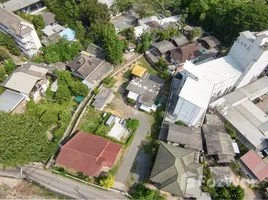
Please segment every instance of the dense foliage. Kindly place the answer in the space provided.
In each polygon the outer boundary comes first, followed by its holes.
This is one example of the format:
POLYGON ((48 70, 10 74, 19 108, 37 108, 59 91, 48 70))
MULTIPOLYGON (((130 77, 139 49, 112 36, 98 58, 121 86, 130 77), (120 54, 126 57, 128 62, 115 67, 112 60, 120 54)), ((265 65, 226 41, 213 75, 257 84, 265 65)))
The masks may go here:
POLYGON ((131 130, 134 131, 138 128, 140 124, 139 120, 135 119, 129 119, 128 121, 127 119, 126 127, 131 130))
POLYGON ((135 186, 132 190, 131 195, 134 198, 132 199, 146 200, 150 200, 148 199, 153 200, 151 199, 156 200, 164 200, 165 198, 159 194, 159 192, 155 190, 152 190, 144 186, 146 185, 143 184, 139 184, 135 186))
POLYGON ((15 64, 11 58, 10 58, 6 60, 5 61, 3 65, 4 69, 6 74, 9 75, 16 69, 16 65, 15 64))
POLYGON ((240 185, 236 186, 232 184, 226 186, 220 187, 215 187, 213 183, 214 183, 213 179, 214 179, 207 165, 206 164, 204 165, 203 178, 204 179, 201 188, 203 192, 208 192, 212 198, 213 199, 221 199, 230 200, 232 199, 243 200, 245 196, 245 194, 244 190, 240 185))
POLYGON ((36 162, 46 160, 55 150, 55 144, 48 140, 46 133, 48 129, 50 124, 48 119, 52 117, 44 114, 37 117, 31 114, 25 114, 21 115, 15 114, 16 115, 11 115, 7 113, 0 112, 0 128, 1 126, 0 140, 1 144, 0 149, 0 163, 9 166, 13 166, 17 164, 26 164, 30 162, 36 162))
POLYGON ((11 54, 16 55, 17 55, 17 56, 21 54, 21 53, 14 40, 11 36, 8 35, 1 32, 0 33, 0 46, 4 46, 7 50, 8 49, 11 54))
POLYGON ((151 45, 151 41, 152 43, 153 38, 152 34, 151 34, 147 32, 146 32, 144 33, 143 33, 139 39, 138 44, 136 48, 137 52, 142 53, 143 53, 149 50, 149 49, 151 45))
POLYGON ((68 102, 71 98, 72 94, 74 96, 84 96, 84 97, 88 95, 89 91, 88 87, 84 84, 81 81, 77 80, 71 76, 70 72, 69 72, 65 70, 60 70, 55 72, 58 79, 58 83, 59 87, 55 96, 55 99, 60 103, 68 102))
POLYGON ((49 45, 50 46, 44 47, 42 49, 42 54, 32 60, 35 62, 41 62, 52 63, 63 62, 72 60, 75 56, 77 56, 79 52, 82 48, 81 44, 78 42, 71 42, 65 39, 65 38, 61 38, 57 43, 49 45))
POLYGON ((114 176, 113 176, 109 174, 109 175, 106 176, 100 180, 100 186, 104 187, 105 188, 111 188, 114 184, 114 176))
MULTIPOLYGON (((83 0, 79 1, 71 0, 45 0, 45 4, 52 12, 56 14, 56 19, 62 24, 67 24, 71 28, 73 28, 76 32, 76 38, 80 40, 85 47, 88 43, 93 40, 97 44, 102 46, 106 53, 107 59, 110 63, 117 64, 122 62, 124 43, 118 39, 113 24, 109 23, 110 14, 106 4, 99 3, 98 0, 83 0)), ((51 56, 55 59, 56 55, 51 56)))

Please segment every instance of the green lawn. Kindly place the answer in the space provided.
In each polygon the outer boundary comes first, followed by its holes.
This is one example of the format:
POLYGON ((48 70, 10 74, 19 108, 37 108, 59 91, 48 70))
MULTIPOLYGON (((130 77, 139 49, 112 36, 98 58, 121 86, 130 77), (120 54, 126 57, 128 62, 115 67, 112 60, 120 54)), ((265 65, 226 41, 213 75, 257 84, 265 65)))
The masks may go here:
POLYGON ((94 133, 99 125, 100 122, 102 118, 102 112, 99 111, 94 109, 93 107, 88 107, 86 112, 82 118, 79 124, 78 129, 82 130, 89 133, 94 133))
POLYGON ((147 72, 150 74, 157 75, 158 73, 146 60, 144 56, 142 57, 138 60, 137 61, 139 65, 147 69, 147 72))

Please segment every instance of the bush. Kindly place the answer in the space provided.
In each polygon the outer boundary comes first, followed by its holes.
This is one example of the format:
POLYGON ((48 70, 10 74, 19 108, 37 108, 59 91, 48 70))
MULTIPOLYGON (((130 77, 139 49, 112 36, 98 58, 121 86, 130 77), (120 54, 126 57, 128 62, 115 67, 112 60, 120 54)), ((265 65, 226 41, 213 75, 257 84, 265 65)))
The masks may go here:
POLYGON ((114 184, 114 176, 110 175, 107 176, 100 180, 100 186, 104 187, 105 188, 111 188, 114 184))
POLYGON ((17 56, 21 54, 21 53, 14 40, 11 36, 8 35, 1 32, 0 33, 0 46, 3 46, 8 49, 10 53, 17 56))
POLYGON ((16 68, 16 66, 12 59, 11 58, 7 60, 6 60, 3 66, 4 66, 5 71, 7 75, 10 75, 16 68))
POLYGON ((141 184, 136 185, 132 190, 131 194, 133 198, 133 199, 144 200, 164 200, 165 198, 159 194, 160 193, 156 191, 148 188, 146 187, 145 186, 145 185, 141 183, 141 184))
POLYGON ((201 29, 199 28, 194 28, 188 35, 189 40, 191 40, 191 41, 195 39, 196 38, 197 38, 201 37, 203 33, 201 29))
POLYGON ((116 82, 116 80, 112 77, 107 77, 102 80, 104 81, 102 81, 105 86, 105 87, 112 88, 116 82))
POLYGON ((127 119, 126 127, 131 130, 134 131, 139 127, 139 124, 140 126, 139 120, 135 119, 129 119, 128 121, 127 119))
POLYGON ((2 59, 6 59, 10 58, 10 57, 6 51, 1 49, 0 50, 0 57, 4 58, 2 59))
POLYGON ((59 85, 56 95, 55 94, 55 99, 61 104, 70 100, 71 98, 71 93, 68 87, 63 85, 59 85))
POLYGON ((186 126, 186 124, 182 121, 178 120, 180 121, 176 121, 175 124, 177 125, 186 126))
POLYGON ((136 101, 134 99, 128 98, 127 97, 127 102, 131 104, 135 104, 136 101))
POLYGON ((99 94, 99 91, 96 87, 93 91, 94 96, 95 95, 99 94))

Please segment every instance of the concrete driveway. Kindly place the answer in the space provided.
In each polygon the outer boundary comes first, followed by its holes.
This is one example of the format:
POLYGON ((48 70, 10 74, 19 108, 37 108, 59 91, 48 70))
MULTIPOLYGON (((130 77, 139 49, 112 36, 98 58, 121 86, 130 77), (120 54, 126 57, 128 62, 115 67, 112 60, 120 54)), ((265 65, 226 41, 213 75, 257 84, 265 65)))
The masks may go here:
POLYGON ((150 133, 151 127, 153 120, 152 116, 151 116, 132 107, 125 104, 123 100, 120 98, 115 98, 111 104, 112 104, 113 109, 121 113, 121 116, 128 118, 134 118, 139 120, 140 124, 140 125, 136 132, 135 136, 124 157, 122 164, 118 170, 117 174, 116 174, 114 187, 118 189, 121 189, 126 191, 127 187, 127 182, 128 176, 131 171, 132 166, 134 162, 138 152, 142 145, 142 141, 145 140, 146 136, 150 133))

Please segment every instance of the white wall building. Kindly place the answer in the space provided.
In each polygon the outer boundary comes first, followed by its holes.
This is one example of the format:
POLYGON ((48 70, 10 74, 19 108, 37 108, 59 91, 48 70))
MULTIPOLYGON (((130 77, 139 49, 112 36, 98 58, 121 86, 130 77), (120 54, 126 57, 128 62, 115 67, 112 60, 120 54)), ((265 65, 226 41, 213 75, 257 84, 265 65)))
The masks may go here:
POLYGON ((0 8, 0 31, 6 34, 8 34, 12 36, 20 49, 21 49, 22 52, 31 57, 36 54, 39 50, 40 47, 42 46, 34 27, 32 24, 24 20, 18 16, 13 13, 8 11, 1 7, 0 8))
POLYGON ((177 104, 173 114, 178 122, 179 119, 192 126, 197 126, 201 125, 209 103, 229 92, 235 88, 239 88, 257 79, 257 77, 261 74, 268 64, 268 31, 257 33, 247 31, 240 33, 240 35, 234 43, 228 55, 227 56, 203 63, 199 65, 194 65, 189 61, 185 62, 184 67, 185 71, 184 80, 181 84, 181 88, 177 104))

